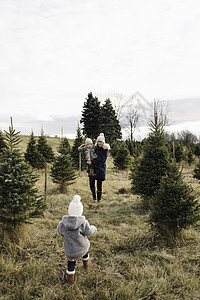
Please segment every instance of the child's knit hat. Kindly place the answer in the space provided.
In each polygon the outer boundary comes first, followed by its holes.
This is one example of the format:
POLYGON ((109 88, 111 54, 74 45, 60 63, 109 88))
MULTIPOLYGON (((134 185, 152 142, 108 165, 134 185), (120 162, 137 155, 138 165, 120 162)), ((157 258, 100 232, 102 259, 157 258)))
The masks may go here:
POLYGON ((70 203, 68 210, 68 214, 72 216, 81 216, 83 212, 83 206, 80 200, 81 200, 81 197, 79 195, 75 195, 70 203))
POLYGON ((85 142, 85 146, 87 146, 89 144, 93 144, 93 142, 90 138, 86 138, 85 142))
POLYGON ((96 142, 100 142, 98 141, 105 143, 105 140, 104 133, 100 133, 100 134, 97 138, 96 142))

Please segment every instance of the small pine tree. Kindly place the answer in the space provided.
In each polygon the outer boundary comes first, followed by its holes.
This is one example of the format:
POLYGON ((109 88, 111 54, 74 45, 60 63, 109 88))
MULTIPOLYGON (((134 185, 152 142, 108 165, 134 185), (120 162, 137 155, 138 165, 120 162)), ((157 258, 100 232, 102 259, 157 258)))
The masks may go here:
POLYGON ((134 152, 135 148, 134 141, 128 140, 126 140, 126 144, 129 150, 131 156, 134 156, 135 153, 134 152))
POLYGON ((175 164, 171 164, 170 169, 167 175, 162 178, 159 189, 156 190, 154 201, 153 199, 150 215, 150 222, 152 225, 162 236, 175 238, 180 236, 182 229, 186 229, 190 225, 195 224, 200 218, 200 206, 192 193, 193 192, 192 188, 183 181, 183 177, 180 171, 175 164))
POLYGON ((140 155, 142 151, 142 147, 141 143, 136 143, 134 150, 134 157, 137 159, 140 155))
POLYGON ((200 155, 200 144, 198 143, 196 144, 195 145, 194 153, 198 158, 200 155))
POLYGON ((130 155, 134 157, 134 158, 138 158, 142 151, 142 147, 141 142, 136 141, 126 140, 126 143, 128 148, 130 152, 130 155))
POLYGON ((199 180, 200 180, 200 161, 196 166, 193 172, 194 173, 193 176, 195 178, 199 180))
POLYGON ((34 168, 35 168, 39 169, 44 168, 45 164, 45 160, 41 153, 38 150, 38 148, 36 144, 36 140, 34 136, 34 133, 32 132, 29 140, 25 154, 25 158, 28 163, 34 168))
POLYGON ((177 163, 180 163, 184 158, 184 150, 182 145, 179 141, 179 143, 176 143, 175 146, 175 158, 177 163))
POLYGON ((117 157, 116 156, 120 148, 121 141, 116 141, 116 140, 111 143, 111 148, 110 152, 113 157, 117 157))
POLYGON ((61 193, 64 193, 66 190, 67 192, 67 186, 74 183, 76 176, 75 172, 73 168, 71 156, 68 154, 59 154, 55 159, 51 168, 50 175, 52 178, 53 182, 59 185, 59 189, 61 193))
POLYGON ((187 157, 189 166, 193 163, 195 159, 194 156, 194 155, 191 148, 188 149, 187 157))
POLYGON ((19 132, 15 132, 13 128, 12 119, 11 120, 11 125, 9 128, 9 132, 5 131, 6 136, 7 148, 2 154, 0 158, 0 221, 3 232, 6 231, 10 232, 12 238, 13 230, 17 235, 17 229, 24 223, 30 222, 31 219, 41 216, 45 208, 45 204, 44 199, 40 196, 38 196, 38 191, 35 185, 37 177, 33 175, 32 170, 29 165, 25 162, 24 158, 20 151, 17 149, 17 145, 20 143, 19 132))
MULTIPOLYGON (((84 141, 79 124, 78 126, 76 136, 76 137, 73 144, 71 154, 73 161, 73 166, 77 169, 79 169, 79 154, 78 147, 82 145, 84 142, 84 141)), ((83 154, 81 157, 81 166, 82 168, 85 167, 85 158, 83 154)))
POLYGON ((7 145, 4 137, 1 131, 0 132, 0 155, 7 147, 7 145))
POLYGON ((46 137, 45 137, 43 129, 41 130, 41 134, 39 138, 38 139, 37 144, 37 148, 38 152, 42 155, 45 161, 46 162, 47 162, 51 163, 54 159, 54 154, 51 146, 49 145, 48 145, 46 137))
POLYGON ((131 159, 129 150, 128 149, 125 143, 122 143, 122 144, 115 158, 114 159, 114 164, 118 169, 123 170, 127 169, 129 167, 131 159))
POLYGON ((69 154, 70 150, 70 146, 69 142, 67 138, 63 138, 61 141, 60 145, 59 146, 58 151, 60 154, 64 154, 65 155, 69 154))
POLYGON ((171 159, 165 139, 164 132, 163 123, 159 122, 156 107, 154 107, 154 120, 150 124, 150 129, 151 131, 143 147, 143 154, 139 159, 134 161, 131 175, 132 183, 132 192, 143 195, 145 201, 147 206, 150 198, 154 196, 155 192, 159 187, 160 182, 162 178, 168 171, 171 159))

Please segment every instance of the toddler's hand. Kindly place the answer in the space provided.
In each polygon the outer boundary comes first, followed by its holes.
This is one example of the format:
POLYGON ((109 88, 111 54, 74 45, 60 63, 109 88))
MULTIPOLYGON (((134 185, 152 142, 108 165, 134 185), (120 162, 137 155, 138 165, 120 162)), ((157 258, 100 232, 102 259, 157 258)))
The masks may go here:
POLYGON ((93 231, 95 234, 97 232, 97 228, 93 225, 90 225, 90 227, 93 231))

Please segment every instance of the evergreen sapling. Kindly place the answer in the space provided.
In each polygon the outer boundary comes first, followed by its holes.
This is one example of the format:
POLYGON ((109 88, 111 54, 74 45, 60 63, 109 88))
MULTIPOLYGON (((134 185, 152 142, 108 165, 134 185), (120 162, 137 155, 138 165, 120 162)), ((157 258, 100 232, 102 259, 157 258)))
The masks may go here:
MULTIPOLYGON (((37 144, 37 151, 41 154, 44 159, 44 162, 45 162, 50 163, 54 160, 54 154, 51 146, 47 144, 47 139, 44 134, 44 132, 45 131, 41 130, 41 134, 38 139, 37 144)), ((45 163, 44 163, 43 167, 45 166, 45 163)))
POLYGON ((70 151, 71 151, 69 142, 67 138, 63 138, 61 141, 60 145, 59 146, 58 151, 60 154, 64 154, 66 155, 70 153, 70 151))
POLYGON ((172 163, 168 172, 161 180, 159 189, 156 190, 154 199, 153 199, 151 208, 150 213, 150 222, 154 229, 155 229, 163 236, 169 238, 173 238, 180 237, 183 229, 187 229, 191 225, 195 224, 200 218, 200 206, 193 192, 192 188, 183 181, 183 177, 181 172, 176 165, 172 163))
POLYGON ((124 170, 128 168, 130 164, 131 160, 130 152, 129 151, 125 143, 122 142, 121 147, 120 147, 118 152, 117 153, 116 157, 114 159, 114 165, 120 170, 124 170))
POLYGON ((168 172, 171 160, 167 144, 166 143, 164 133, 163 123, 159 122, 157 112, 155 107, 154 114, 154 120, 150 124, 150 132, 148 137, 143 147, 143 152, 141 157, 134 161, 131 176, 132 192, 142 195, 147 205, 149 201, 154 195, 156 191, 159 187, 162 177, 168 172))
POLYGON ((195 178, 199 180, 200 180, 200 161, 196 166, 193 172, 194 173, 193 176, 195 178))
POLYGON ((24 223, 29 223, 32 218, 36 218, 42 215, 44 210, 46 206, 43 197, 39 196, 37 188, 35 186, 37 178, 34 174, 33 176, 32 170, 25 160, 21 152, 17 149, 17 145, 20 143, 19 132, 15 132, 13 128, 12 119, 11 121, 11 125, 9 128, 9 132, 5 131, 6 135, 7 149, 3 153, 0 158, 0 222, 3 230, 10 230, 11 232, 24 223))
POLYGON ((34 136, 34 133, 32 132, 29 140, 25 154, 25 158, 28 163, 34 168, 40 169, 44 168, 45 164, 45 159, 41 153, 41 152, 38 151, 38 148, 36 144, 36 140, 34 136))
POLYGON ((73 166, 73 162, 69 151, 70 147, 67 139, 65 139, 61 141, 61 142, 58 149, 58 154, 55 159, 52 165, 50 173, 53 182, 59 185, 59 189, 61 193, 66 192, 67 190, 67 186, 74 183, 76 176, 73 166), (68 149, 64 148, 67 147, 68 149))

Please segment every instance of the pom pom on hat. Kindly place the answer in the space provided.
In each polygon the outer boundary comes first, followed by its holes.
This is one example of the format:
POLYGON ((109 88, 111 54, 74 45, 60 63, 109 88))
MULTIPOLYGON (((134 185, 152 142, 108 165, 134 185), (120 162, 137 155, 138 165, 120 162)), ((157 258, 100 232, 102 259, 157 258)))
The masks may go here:
POLYGON ((80 200, 81 200, 81 197, 79 195, 75 195, 70 203, 68 210, 68 214, 72 216, 81 216, 83 212, 83 206, 80 200))
POLYGON ((104 133, 100 133, 100 134, 97 138, 97 142, 100 142, 98 141, 105 143, 105 140, 104 133))
POLYGON ((89 144, 93 144, 92 140, 90 138, 86 138, 85 142, 85 146, 87 146, 89 144))

